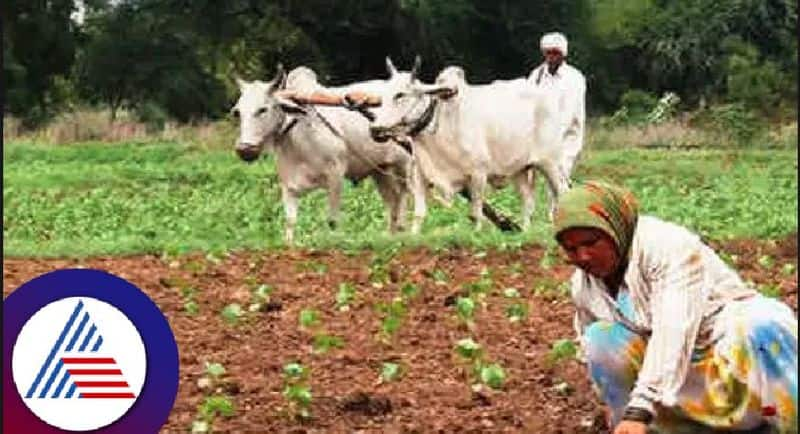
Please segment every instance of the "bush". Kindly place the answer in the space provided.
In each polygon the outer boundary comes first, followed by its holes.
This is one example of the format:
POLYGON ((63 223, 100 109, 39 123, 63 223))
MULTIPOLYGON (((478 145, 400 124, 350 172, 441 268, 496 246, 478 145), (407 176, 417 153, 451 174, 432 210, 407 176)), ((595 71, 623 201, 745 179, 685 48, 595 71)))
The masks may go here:
POLYGON ((726 74, 727 100, 732 103, 739 103, 749 110, 756 111, 760 114, 770 116, 776 115, 784 99, 796 99, 797 87, 795 80, 789 74, 782 71, 777 63, 767 60, 762 60, 758 49, 752 45, 735 38, 727 40, 724 44, 725 50, 729 52, 726 67, 726 74))
POLYGON ((645 91, 637 89, 630 89, 623 94, 620 98, 620 107, 608 120, 604 122, 606 126, 635 125, 645 123, 649 114, 657 107, 659 101, 657 97, 645 91))
POLYGON ((695 121, 699 127, 708 129, 716 135, 720 137, 726 137, 732 139, 736 144, 741 145, 749 144, 758 137, 766 134, 766 122, 762 117, 758 116, 741 102, 726 104, 713 106, 699 113, 695 119, 695 121))
POLYGON ((632 89, 625 92, 620 99, 620 105, 628 109, 629 116, 635 119, 642 119, 655 108, 658 103, 658 98, 654 95, 645 91, 637 89, 632 89))
POLYGON ((135 111, 138 121, 146 124, 148 132, 162 131, 169 118, 168 113, 161 107, 157 104, 152 102, 146 102, 137 107, 135 111))

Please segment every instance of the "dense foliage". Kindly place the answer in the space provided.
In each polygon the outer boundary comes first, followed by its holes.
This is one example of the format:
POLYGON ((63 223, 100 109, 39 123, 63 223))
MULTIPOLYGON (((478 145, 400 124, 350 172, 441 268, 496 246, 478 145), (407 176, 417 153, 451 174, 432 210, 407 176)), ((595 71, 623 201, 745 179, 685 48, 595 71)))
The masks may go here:
POLYGON ((120 0, 52 0, 48 2, 9 0, 4 8, 3 27, 5 110, 34 124, 74 104, 97 104, 111 109, 112 115, 121 107, 133 109, 145 120, 214 118, 223 115, 235 92, 232 77, 235 73, 248 78, 269 78, 279 60, 290 67, 303 64, 313 67, 326 82, 334 84, 384 76, 384 56, 391 55, 399 66, 407 68, 416 53, 423 57, 422 77, 429 80, 447 64, 463 65, 473 83, 525 75, 541 60, 537 43, 543 32, 561 30, 570 37, 570 60, 586 73, 589 87, 588 105, 594 112, 614 111, 624 93, 638 90, 659 97, 668 90, 676 93, 687 107, 718 103, 737 103, 758 114, 774 117, 795 110, 797 95, 797 4, 789 0, 542 0, 537 2, 504 0, 248 0, 120 0), (80 2, 82 19, 74 18, 80 2))

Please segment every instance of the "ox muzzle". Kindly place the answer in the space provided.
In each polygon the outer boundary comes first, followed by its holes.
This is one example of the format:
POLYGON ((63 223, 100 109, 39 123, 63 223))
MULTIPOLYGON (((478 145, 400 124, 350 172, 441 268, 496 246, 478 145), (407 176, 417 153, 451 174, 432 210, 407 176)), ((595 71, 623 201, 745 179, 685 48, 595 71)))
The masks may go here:
POLYGON ((256 160, 259 156, 261 152, 261 146, 258 144, 249 143, 245 142, 241 142, 237 144, 235 149, 237 154, 239 158, 246 162, 252 162, 256 160))

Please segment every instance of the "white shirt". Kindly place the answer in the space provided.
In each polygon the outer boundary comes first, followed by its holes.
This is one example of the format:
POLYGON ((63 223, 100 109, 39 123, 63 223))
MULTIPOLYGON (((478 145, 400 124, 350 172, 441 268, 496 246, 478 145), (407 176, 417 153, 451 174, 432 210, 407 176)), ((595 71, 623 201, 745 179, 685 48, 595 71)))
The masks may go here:
POLYGON ((583 143, 585 116, 586 79, 580 71, 563 61, 554 74, 550 73, 546 62, 534 69, 528 77, 528 81, 536 86, 544 86, 557 89, 559 97, 559 110, 561 114, 560 122, 561 122, 564 140, 564 145, 568 147, 571 154, 576 155, 582 150, 583 143))
POLYGON ((717 316, 728 302, 756 295, 756 291, 745 284, 737 274, 694 234, 685 228, 650 216, 640 216, 632 243, 631 254, 621 290, 628 290, 635 316, 632 322, 623 317, 602 281, 579 269, 572 276, 572 297, 576 307, 575 325, 579 340, 583 345, 582 332, 586 326, 597 320, 622 322, 644 336, 648 342, 642 367, 628 405, 647 409, 654 413, 654 402, 669 407, 676 405, 678 393, 686 378, 693 350, 708 348, 718 337, 714 334, 717 316))

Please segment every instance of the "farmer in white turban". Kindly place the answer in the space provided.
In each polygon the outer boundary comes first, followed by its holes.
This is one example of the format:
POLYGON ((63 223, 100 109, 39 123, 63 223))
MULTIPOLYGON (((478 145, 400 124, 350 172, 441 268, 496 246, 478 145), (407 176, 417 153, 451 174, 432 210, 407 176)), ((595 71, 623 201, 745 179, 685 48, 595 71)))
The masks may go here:
POLYGON ((567 63, 565 59, 568 55, 568 43, 566 37, 560 33, 547 33, 540 39, 540 48, 545 61, 530 73, 528 79, 533 85, 548 87, 554 89, 559 100, 560 116, 563 140, 561 144, 566 150, 560 166, 565 177, 570 178, 574 164, 583 146, 585 115, 585 99, 586 87, 585 78, 580 71, 567 63))

